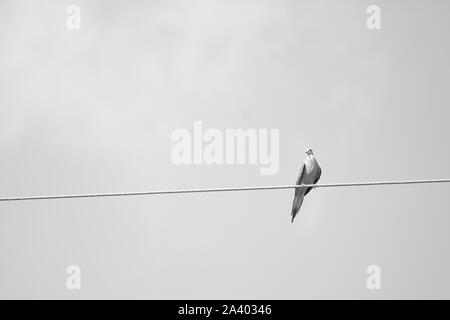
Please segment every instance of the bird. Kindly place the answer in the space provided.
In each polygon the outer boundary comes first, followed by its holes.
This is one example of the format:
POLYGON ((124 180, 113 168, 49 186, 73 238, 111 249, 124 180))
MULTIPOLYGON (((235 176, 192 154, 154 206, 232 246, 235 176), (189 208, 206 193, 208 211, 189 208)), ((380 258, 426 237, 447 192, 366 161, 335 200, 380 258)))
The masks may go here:
MULTIPOLYGON (((321 176, 322 171, 313 153, 312 149, 308 148, 305 152, 306 154, 306 158, 304 162, 300 167, 297 176, 296 185, 311 184, 316 184, 319 180, 321 176)), ((292 217, 291 223, 293 223, 294 219, 298 213, 302 205, 304 197, 310 192, 313 187, 308 187, 306 188, 296 188, 293 202, 291 215, 292 217)))

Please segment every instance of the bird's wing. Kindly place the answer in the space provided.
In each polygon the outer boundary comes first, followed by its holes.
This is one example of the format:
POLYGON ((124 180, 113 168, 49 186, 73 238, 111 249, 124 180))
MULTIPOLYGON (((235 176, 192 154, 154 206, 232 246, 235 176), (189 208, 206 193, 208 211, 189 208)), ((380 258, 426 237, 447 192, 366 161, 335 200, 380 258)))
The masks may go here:
MULTIPOLYGON (((300 208, 303 201, 304 193, 304 188, 295 188, 295 193, 291 214, 292 217, 291 222, 293 222, 295 217, 297 214, 300 208)), ((302 181, 303 180, 306 173, 306 167, 304 163, 303 165, 297 176, 296 185, 301 185, 302 181)))
MULTIPOLYGON (((303 179, 303 178, 306 173, 306 168, 304 163, 301 170, 297 177, 296 184, 296 185, 300 185, 303 179)), ((300 192, 302 188, 296 188, 295 191, 295 197, 300 192)))
MULTIPOLYGON (((314 180, 314 184, 316 184, 319 180, 321 176, 322 171, 320 166, 318 166, 316 173, 315 179, 314 180)), ((306 192, 305 193, 305 197, 312 189, 312 187, 308 187, 310 188, 307 188, 306 192)))

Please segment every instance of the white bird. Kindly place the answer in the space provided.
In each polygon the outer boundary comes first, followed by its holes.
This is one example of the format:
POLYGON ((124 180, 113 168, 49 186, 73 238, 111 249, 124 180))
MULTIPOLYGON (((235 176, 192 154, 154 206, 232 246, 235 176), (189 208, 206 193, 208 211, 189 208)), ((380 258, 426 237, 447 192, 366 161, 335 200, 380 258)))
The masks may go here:
MULTIPOLYGON (((307 149, 305 152, 307 156, 297 175, 296 185, 300 185, 305 184, 307 185, 312 184, 316 184, 320 178, 322 171, 316 159, 315 158, 311 149, 307 149)), ((292 212, 292 218, 291 222, 293 222, 295 217, 299 211, 303 201, 304 197, 311 191, 312 187, 305 188, 295 188, 295 196, 293 201, 292 212)))

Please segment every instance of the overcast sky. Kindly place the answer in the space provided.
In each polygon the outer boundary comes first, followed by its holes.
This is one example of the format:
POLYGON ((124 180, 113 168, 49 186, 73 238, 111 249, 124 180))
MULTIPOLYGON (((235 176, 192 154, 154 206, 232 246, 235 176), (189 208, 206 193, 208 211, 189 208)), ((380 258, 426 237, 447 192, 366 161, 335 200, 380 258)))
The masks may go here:
MULTIPOLYGON (((450 178, 450 93, 450 3, 446 1, 302 1, 292 0, 48 1, 0 0, 0 196, 110 192, 189 188, 293 184, 306 148, 311 147, 323 169, 321 183, 340 182, 450 178), (176 165, 171 161, 172 131, 182 128, 190 130, 198 119, 205 128, 280 129, 279 173, 261 176, 259 165, 176 165), (381 7, 381 30, 368 30, 366 9, 371 3, 381 7), (69 30, 66 25, 70 3, 81 7, 81 30, 69 30)), ((294 224, 289 223, 294 190, 284 190, 0 203, 0 298, 55 298, 246 299, 357 298, 450 298, 450 196, 450 184, 317 189, 308 194, 294 224), (382 290, 366 289, 366 267, 375 264, 382 269, 382 290), (82 270, 82 290, 68 291, 66 267, 77 264, 82 270)))

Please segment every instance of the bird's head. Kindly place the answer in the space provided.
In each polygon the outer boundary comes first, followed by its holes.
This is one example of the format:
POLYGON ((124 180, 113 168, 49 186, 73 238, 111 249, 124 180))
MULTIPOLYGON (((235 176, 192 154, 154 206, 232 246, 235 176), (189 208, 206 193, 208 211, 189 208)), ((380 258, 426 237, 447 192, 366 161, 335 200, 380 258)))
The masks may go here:
POLYGON ((304 152, 308 155, 313 155, 313 152, 311 148, 309 148, 304 152))

